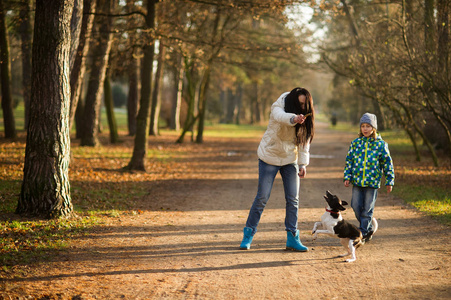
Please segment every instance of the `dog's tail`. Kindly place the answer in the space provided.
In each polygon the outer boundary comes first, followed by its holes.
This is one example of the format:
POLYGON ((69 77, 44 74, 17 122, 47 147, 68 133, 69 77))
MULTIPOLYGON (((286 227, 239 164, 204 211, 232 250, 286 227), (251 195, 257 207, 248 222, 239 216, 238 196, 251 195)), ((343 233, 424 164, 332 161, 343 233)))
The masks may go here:
POLYGON ((376 232, 378 228, 378 223, 376 219, 376 218, 373 217, 372 220, 372 228, 373 234, 376 233, 376 232))

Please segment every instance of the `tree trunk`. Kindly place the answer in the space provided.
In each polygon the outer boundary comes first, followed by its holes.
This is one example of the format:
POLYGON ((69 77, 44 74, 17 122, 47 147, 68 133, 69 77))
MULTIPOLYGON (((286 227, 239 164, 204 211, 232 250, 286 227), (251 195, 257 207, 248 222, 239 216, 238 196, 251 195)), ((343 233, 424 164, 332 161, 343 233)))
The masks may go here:
POLYGON ((235 124, 237 125, 241 124, 240 123, 241 107, 243 91, 243 88, 241 83, 239 83, 237 88, 235 105, 236 109, 235 120, 235 124))
POLYGON ((129 83, 129 91, 127 101, 127 106, 128 126, 129 136, 134 136, 136 133, 136 120, 138 109, 139 82, 139 64, 140 66, 139 58, 132 54, 132 56, 128 67, 129 83))
POLYGON ((378 101, 374 99, 372 101, 374 112, 377 117, 378 129, 378 131, 384 131, 386 128, 385 119, 383 111, 379 101, 378 101))
POLYGON ((82 95, 80 94, 77 106, 76 105, 75 119, 76 133, 76 137, 77 139, 81 139, 82 137, 83 128, 84 114, 84 103, 82 95))
POLYGON ((251 99, 251 118, 250 123, 252 124, 259 123, 262 119, 261 98, 260 94, 261 94, 259 86, 257 81, 253 81, 252 86, 253 84, 253 96, 251 99))
POLYGON ((189 60, 186 56, 184 59, 184 67, 186 79, 188 97, 188 101, 187 115, 183 127, 182 132, 176 142, 177 143, 183 143, 185 134, 191 129, 197 119, 194 115, 196 88, 195 71, 195 67, 193 62, 189 63, 189 60))
POLYGON ((450 55, 448 46, 449 44, 449 29, 450 31, 449 22, 449 12, 451 4, 450 5, 449 0, 437 0, 437 16, 438 38, 438 48, 437 52, 438 60, 438 69, 439 73, 445 74, 446 81, 450 80, 449 79, 449 65, 450 55))
POLYGON ((199 97, 199 106, 198 119, 199 119, 197 135, 196 139, 196 143, 202 143, 203 141, 203 133, 205 125, 206 104, 207 98, 207 93, 209 85, 210 80, 211 68, 212 61, 210 61, 204 74, 203 79, 200 86, 199 97))
POLYGON ((410 124, 416 132, 420 135, 423 140, 424 144, 428 147, 429 150, 433 160, 434 166, 438 167, 439 166, 438 162, 438 158, 435 152, 434 148, 421 128, 417 124, 409 107, 400 101, 396 100, 397 103, 401 106, 405 113, 408 119, 410 124))
POLYGON ((351 32, 355 41, 357 46, 360 45, 360 39, 358 29, 350 10, 347 4, 346 0, 341 0, 342 6, 343 4, 343 9, 348 20, 351 32))
MULTIPOLYGON (((86 58, 89 48, 89 44, 88 42, 90 38, 92 30, 94 18, 94 14, 96 7, 96 0, 84 0, 83 9, 83 14, 82 23, 79 36, 78 48, 75 54, 73 65, 71 69, 70 81, 71 87, 71 96, 69 116, 70 128, 72 128, 73 123, 82 92, 83 81, 86 69, 86 58)), ((82 122, 78 122, 76 130, 78 138, 81 137, 82 130, 80 126, 82 122)))
MULTIPOLYGON (((95 18, 95 24, 99 25, 97 30, 99 35, 98 39, 92 40, 91 47, 93 50, 93 54, 90 79, 89 79, 84 111, 83 132, 82 131, 81 144, 83 146, 95 146, 99 145, 98 135, 99 131, 99 123, 100 110, 103 88, 112 40, 111 27, 111 18, 103 15, 97 15, 95 18)), ((99 0, 98 5, 102 12, 104 14, 108 15, 111 11, 112 0, 99 0)))
POLYGON ((258 125, 262 120, 262 112, 263 114, 262 107, 261 91, 259 86, 257 82, 255 82, 255 98, 256 96, 255 105, 256 105, 255 110, 256 121, 258 125))
POLYGON ((4 0, 0 0, 0 71, 0 75, 2 98, 1 98, 3 114, 4 124, 5 138, 16 138, 15 120, 13 112, 13 101, 11 91, 11 66, 9 48, 9 41, 7 28, 6 23, 6 15, 7 11, 4 6, 4 0))
POLYGON ((112 94, 110 79, 109 75, 106 75, 104 82, 104 100, 107 116, 109 126, 110 138, 110 142, 113 144, 118 142, 119 141, 116 120, 114 112, 114 104, 112 94))
MULTIPOLYGON (((438 84, 438 89, 442 92, 438 93, 438 99, 441 103, 442 111, 447 111, 450 106, 451 91, 447 87, 447 86, 451 80, 450 76, 449 67, 450 60, 449 43, 450 26, 449 25, 449 14, 451 6, 448 0, 437 0, 437 16, 438 38, 437 52, 438 62, 438 74, 443 74, 443 79, 438 84)), ((439 117, 434 113, 439 122, 445 130, 448 140, 447 146, 448 150, 448 154, 451 158, 451 135, 449 127, 451 125, 448 121, 448 126, 444 126, 447 122, 440 117, 439 117)))
POLYGON ((70 22, 73 0, 37 0, 36 4, 34 41, 32 63, 32 89, 30 107, 30 121, 27 133, 27 140, 25 153, 24 174, 21 192, 16 212, 20 214, 47 217, 71 216, 73 209, 70 194, 69 174, 70 148, 69 121, 68 116, 70 100, 69 71, 70 29, 70 22))
POLYGON ((227 92, 226 92, 224 97, 225 99, 225 108, 226 113, 225 120, 224 120, 226 124, 231 124, 233 121, 234 114, 235 108, 235 98, 233 92, 231 88, 227 88, 227 92))
MULTIPOLYGON (((207 92, 208 91, 211 73, 213 62, 219 53, 220 49, 220 43, 215 40, 218 34, 220 20, 221 20, 222 11, 219 5, 216 8, 216 14, 211 37, 211 51, 210 56, 207 62, 200 86, 199 90, 198 117, 199 121, 198 126, 198 130, 196 140, 197 143, 203 143, 203 135, 206 112, 207 92)), ((223 30, 225 27, 225 23, 221 25, 223 30)))
POLYGON ((424 36, 426 55, 430 57, 432 56, 435 51, 434 46, 435 27, 434 16, 434 4, 435 0, 425 0, 424 3, 424 36))
POLYGON ((155 82, 152 95, 151 115, 150 120, 150 128, 149 135, 155 136, 159 134, 159 129, 158 124, 160 114, 161 102, 161 95, 160 90, 162 85, 165 60, 164 58, 165 54, 165 49, 164 44, 162 39, 160 39, 159 48, 158 64, 155 76, 155 82))
POLYGON ((183 89, 184 71, 181 56, 178 59, 178 66, 179 68, 175 70, 174 75, 175 92, 172 104, 172 108, 171 121, 170 128, 176 131, 180 131, 180 114, 182 99, 183 89))
POLYGON ((71 36, 70 59, 70 70, 72 70, 75 60, 78 49, 79 43, 82 24, 83 13, 83 9, 84 1, 82 0, 74 0, 74 4, 72 13, 71 24, 71 36))
MULTIPOLYGON (((142 81, 141 88, 140 108, 137 117, 137 129, 135 139, 133 154, 131 160, 125 169, 130 170, 138 170, 145 171, 145 158, 147 150, 147 140, 150 115, 150 106, 152 86, 152 79, 154 52, 154 38, 149 36, 148 40, 143 49, 143 64, 141 80, 142 81)), ((155 28, 155 11, 157 0, 147 0, 146 28, 151 30, 155 28)))
MULTIPOLYGON (((129 33, 129 42, 131 50, 130 52, 129 63, 127 68, 128 72, 128 77, 129 91, 127 99, 127 113, 128 135, 133 137, 136 133, 136 119, 138 110, 139 86, 139 79, 140 61, 139 56, 137 52, 137 47, 135 47, 136 39, 137 41, 136 33, 129 33)), ((135 0, 127 0, 126 7, 126 12, 130 13, 134 11, 135 4, 135 0)), ((131 27, 138 26, 136 20, 132 17, 129 21, 131 27)))
POLYGON ((32 0, 26 0, 22 5, 20 12, 20 21, 21 19, 20 28, 21 43, 22 57, 22 74, 23 94, 24 106, 25 110, 24 121, 24 129, 27 130, 29 121, 29 109, 31 93, 31 68, 32 46, 32 27, 31 20, 32 0))

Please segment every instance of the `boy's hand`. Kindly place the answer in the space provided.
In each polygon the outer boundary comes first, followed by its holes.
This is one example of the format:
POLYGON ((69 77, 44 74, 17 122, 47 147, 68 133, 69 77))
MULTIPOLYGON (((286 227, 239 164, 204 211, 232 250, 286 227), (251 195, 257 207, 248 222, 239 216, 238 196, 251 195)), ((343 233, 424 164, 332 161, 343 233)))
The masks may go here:
POLYGON ((345 180, 344 182, 344 186, 347 187, 349 187, 350 183, 350 181, 349 180, 345 180))
POLYGON ((392 191, 393 187, 393 186, 388 185, 386 186, 387 188, 387 194, 388 194, 392 191))

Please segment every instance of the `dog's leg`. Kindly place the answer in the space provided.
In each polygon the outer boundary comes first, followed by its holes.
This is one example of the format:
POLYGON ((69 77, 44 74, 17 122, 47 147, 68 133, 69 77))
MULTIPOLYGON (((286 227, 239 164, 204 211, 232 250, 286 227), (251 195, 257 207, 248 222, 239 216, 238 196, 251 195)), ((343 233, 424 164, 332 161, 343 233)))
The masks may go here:
POLYGON ((335 233, 335 232, 328 230, 317 230, 316 232, 317 234, 321 233, 326 234, 330 234, 334 235, 335 233))
POLYGON ((354 244, 353 246, 354 240, 349 240, 348 246, 351 251, 351 258, 347 259, 346 262, 352 262, 356 260, 355 249, 354 244))
POLYGON ((340 242, 347 251, 348 252, 341 255, 340 256, 340 257, 344 257, 352 254, 351 249, 350 251, 349 245, 350 239, 346 238, 340 238, 340 242))
POLYGON ((318 234, 320 233, 327 234, 333 236, 336 234, 332 231, 328 230, 316 230, 316 232, 315 232, 313 240, 315 240, 316 239, 318 234))
POLYGON ((313 240, 315 240, 317 237, 317 231, 318 227, 322 228, 322 222, 315 222, 314 226, 312 230, 312 235, 314 234, 313 240))

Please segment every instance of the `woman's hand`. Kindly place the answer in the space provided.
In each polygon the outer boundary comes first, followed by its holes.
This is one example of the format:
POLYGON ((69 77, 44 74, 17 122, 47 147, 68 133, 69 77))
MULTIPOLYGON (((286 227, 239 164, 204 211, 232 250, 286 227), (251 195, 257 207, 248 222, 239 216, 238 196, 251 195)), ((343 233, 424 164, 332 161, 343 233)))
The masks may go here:
POLYGON ((293 120, 295 124, 296 123, 300 124, 304 123, 306 118, 305 117, 303 114, 299 114, 301 115, 296 115, 293 120))
POLYGON ((301 178, 305 178, 306 174, 306 168, 304 167, 300 168, 299 171, 298 176, 301 178))

